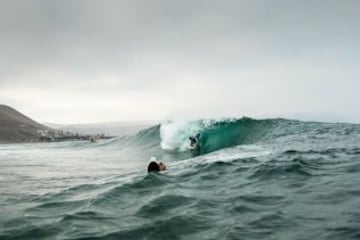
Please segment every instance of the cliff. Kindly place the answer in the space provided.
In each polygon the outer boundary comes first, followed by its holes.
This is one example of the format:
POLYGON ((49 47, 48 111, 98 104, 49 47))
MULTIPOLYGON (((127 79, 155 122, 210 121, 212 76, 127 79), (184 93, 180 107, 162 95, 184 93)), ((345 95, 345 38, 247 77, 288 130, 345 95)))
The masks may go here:
POLYGON ((45 126, 35 121, 14 109, 8 106, 4 105, 0 105, 0 143, 10 143, 31 142, 35 142, 40 141, 40 137, 38 131, 41 130, 51 130, 51 128, 45 126))

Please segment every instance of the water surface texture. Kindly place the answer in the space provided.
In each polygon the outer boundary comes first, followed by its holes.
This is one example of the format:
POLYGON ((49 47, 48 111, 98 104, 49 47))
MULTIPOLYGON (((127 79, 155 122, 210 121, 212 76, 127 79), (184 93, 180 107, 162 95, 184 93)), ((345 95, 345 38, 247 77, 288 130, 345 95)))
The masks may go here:
POLYGON ((32 144, 5 144, 0 146, 0 239, 207 239, 360 239, 360 125, 304 122, 280 119, 255 120, 248 118, 227 120, 208 120, 171 122, 145 129, 134 135, 121 137, 96 143, 80 142, 40 143, 32 144), (161 174, 147 174, 146 167, 152 155, 168 164, 169 170, 161 174), (188 150, 188 137, 200 133, 199 149, 188 150))

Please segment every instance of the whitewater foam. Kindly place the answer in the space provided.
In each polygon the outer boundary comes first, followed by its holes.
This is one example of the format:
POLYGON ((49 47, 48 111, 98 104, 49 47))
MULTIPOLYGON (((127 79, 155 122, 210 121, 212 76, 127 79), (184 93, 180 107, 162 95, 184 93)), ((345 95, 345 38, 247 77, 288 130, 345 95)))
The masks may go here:
POLYGON ((190 150, 189 145, 189 137, 194 136, 205 131, 205 130, 210 128, 214 126, 218 123, 231 123, 236 122, 237 119, 227 118, 220 118, 218 119, 214 119, 192 120, 194 121, 184 120, 172 121, 161 124, 160 128, 161 148, 165 150, 169 150, 186 151, 190 150))
POLYGON ((161 143, 161 148, 165 150, 172 150, 185 151, 189 149, 189 144, 188 139, 190 136, 194 136, 201 131, 203 127, 200 121, 195 121, 191 122, 187 121, 178 121, 174 122, 169 122, 161 125, 160 130, 161 143))

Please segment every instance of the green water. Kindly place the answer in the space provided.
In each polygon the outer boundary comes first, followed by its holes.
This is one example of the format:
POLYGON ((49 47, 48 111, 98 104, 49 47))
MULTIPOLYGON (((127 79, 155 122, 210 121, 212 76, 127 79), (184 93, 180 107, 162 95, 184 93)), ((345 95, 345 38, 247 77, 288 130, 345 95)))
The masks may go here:
POLYGON ((187 122, 172 122, 146 129, 132 136, 121 137, 93 144, 86 142, 76 142, 0 145, 0 239, 302 239, 360 239, 360 125, 312 123, 280 119, 258 120, 244 118, 224 121, 206 120, 187 122), (160 157, 168 166, 170 170, 162 174, 146 174, 146 166, 151 156, 160 157), (192 152, 187 149, 187 137, 200 132, 200 149, 192 152))

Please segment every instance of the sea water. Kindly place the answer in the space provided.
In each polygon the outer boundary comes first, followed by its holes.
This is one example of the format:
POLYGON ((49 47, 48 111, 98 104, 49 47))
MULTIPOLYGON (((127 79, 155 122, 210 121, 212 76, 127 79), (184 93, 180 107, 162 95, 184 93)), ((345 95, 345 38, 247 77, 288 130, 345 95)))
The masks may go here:
POLYGON ((84 142, 35 143, 29 144, 5 144, 0 146, 0 239, 200 239, 360 239, 360 125, 351 124, 304 122, 281 119, 256 120, 248 118, 241 119, 184 121, 170 122, 148 128, 134 134, 94 143, 84 142), (151 156, 159 158, 168 165, 168 171, 160 174, 147 174, 146 169, 151 156), (200 133, 199 148, 195 150, 188 150, 188 137, 200 133))

